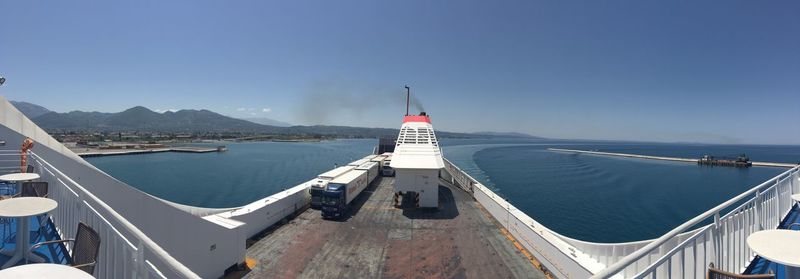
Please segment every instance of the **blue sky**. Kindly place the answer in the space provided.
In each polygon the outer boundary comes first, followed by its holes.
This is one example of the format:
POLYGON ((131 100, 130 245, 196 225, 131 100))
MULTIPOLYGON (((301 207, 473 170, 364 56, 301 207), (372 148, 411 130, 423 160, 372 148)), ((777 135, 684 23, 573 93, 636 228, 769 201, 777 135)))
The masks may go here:
POLYGON ((376 127, 397 127, 404 112, 403 85, 408 84, 432 116, 436 129, 452 131, 518 131, 546 137, 569 138, 736 143, 800 144, 800 5, 797 1, 586 1, 582 3, 559 1, 133 1, 124 4, 117 1, 2 1, 0 5, 0 74, 9 79, 0 91, 8 99, 30 101, 57 111, 88 110, 115 112, 140 104, 155 110, 205 108, 236 117, 266 117, 298 124, 328 124, 376 127))

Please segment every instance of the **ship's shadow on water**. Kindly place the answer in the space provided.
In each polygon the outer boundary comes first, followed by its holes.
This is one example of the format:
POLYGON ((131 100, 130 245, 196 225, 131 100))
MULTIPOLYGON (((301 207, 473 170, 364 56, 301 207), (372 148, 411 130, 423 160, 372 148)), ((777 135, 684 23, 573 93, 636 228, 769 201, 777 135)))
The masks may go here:
POLYGON ((403 198, 403 201, 400 207, 403 212, 402 215, 410 219, 434 220, 439 219, 454 219, 460 214, 452 191, 450 188, 440 185, 438 188, 439 208, 419 208, 415 207, 413 198, 409 196, 408 198, 403 198))

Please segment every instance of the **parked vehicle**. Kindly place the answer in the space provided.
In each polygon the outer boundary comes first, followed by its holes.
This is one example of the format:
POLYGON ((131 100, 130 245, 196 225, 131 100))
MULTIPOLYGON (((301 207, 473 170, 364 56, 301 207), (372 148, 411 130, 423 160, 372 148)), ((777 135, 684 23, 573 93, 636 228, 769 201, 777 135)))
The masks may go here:
POLYGON ((388 161, 384 161, 383 165, 381 168, 381 175, 384 176, 393 176, 395 175, 395 171, 391 166, 391 161, 387 160, 388 161))
POLYGON ((332 219, 341 218, 348 209, 351 202, 368 186, 368 171, 362 170, 352 170, 328 182, 327 188, 322 194, 321 204, 322 206, 322 217, 332 219))
POLYGON ((322 194, 325 190, 328 182, 337 177, 342 175, 355 168, 354 166, 349 166, 345 166, 339 167, 319 175, 316 180, 312 183, 309 189, 309 193, 311 197, 311 207, 318 210, 321 206, 321 200, 322 194))

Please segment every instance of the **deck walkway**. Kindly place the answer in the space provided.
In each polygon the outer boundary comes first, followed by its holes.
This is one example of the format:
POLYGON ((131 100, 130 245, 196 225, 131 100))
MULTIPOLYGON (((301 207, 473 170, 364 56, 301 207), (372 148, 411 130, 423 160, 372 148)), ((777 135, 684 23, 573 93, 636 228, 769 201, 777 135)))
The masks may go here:
MULTIPOLYGON (((7 251, 12 251, 15 249, 17 218, 0 218, 0 249, 7 251)), ((60 239, 53 223, 48 221, 44 230, 39 230, 39 224, 36 217, 30 217, 31 219, 29 223, 30 243, 33 244, 44 241, 58 240, 60 239)), ((48 262, 66 264, 68 259, 66 257, 68 253, 63 244, 51 245, 43 246, 35 250, 40 256, 44 256, 48 262)), ((11 257, 0 253, 0 265, 5 264, 11 257)), ((25 264, 24 260, 16 262, 15 266, 25 264)))
POLYGON ((439 186, 440 210, 400 209, 393 207, 393 177, 379 178, 354 201, 349 217, 342 221, 322 220, 318 210, 307 210, 289 222, 266 233, 248 247, 246 256, 255 265, 243 278, 545 278, 544 274, 513 244, 487 212, 465 192, 448 186, 439 186))

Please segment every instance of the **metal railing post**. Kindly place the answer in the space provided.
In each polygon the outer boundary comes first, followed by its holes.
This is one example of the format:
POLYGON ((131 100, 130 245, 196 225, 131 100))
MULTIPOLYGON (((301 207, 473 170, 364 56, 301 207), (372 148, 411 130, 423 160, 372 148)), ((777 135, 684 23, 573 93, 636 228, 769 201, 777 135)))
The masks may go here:
POLYGON ((762 202, 763 197, 762 193, 758 190, 755 194, 755 198, 754 201, 755 205, 754 207, 756 220, 755 221, 757 230, 763 230, 762 220, 763 220, 762 206, 763 200, 762 202))
POLYGON ((721 227, 720 220, 721 222, 719 212, 716 212, 714 216, 714 220, 712 233, 713 239, 713 246, 715 258, 717 265, 721 265, 722 254, 721 250, 722 242, 722 236, 720 227, 721 227))
POLYGON ((134 272, 139 274, 141 276, 136 276, 137 274, 134 274, 134 278, 147 278, 149 277, 146 268, 144 257, 144 247, 141 241, 138 241, 137 245, 137 249, 135 255, 135 263, 134 272))

